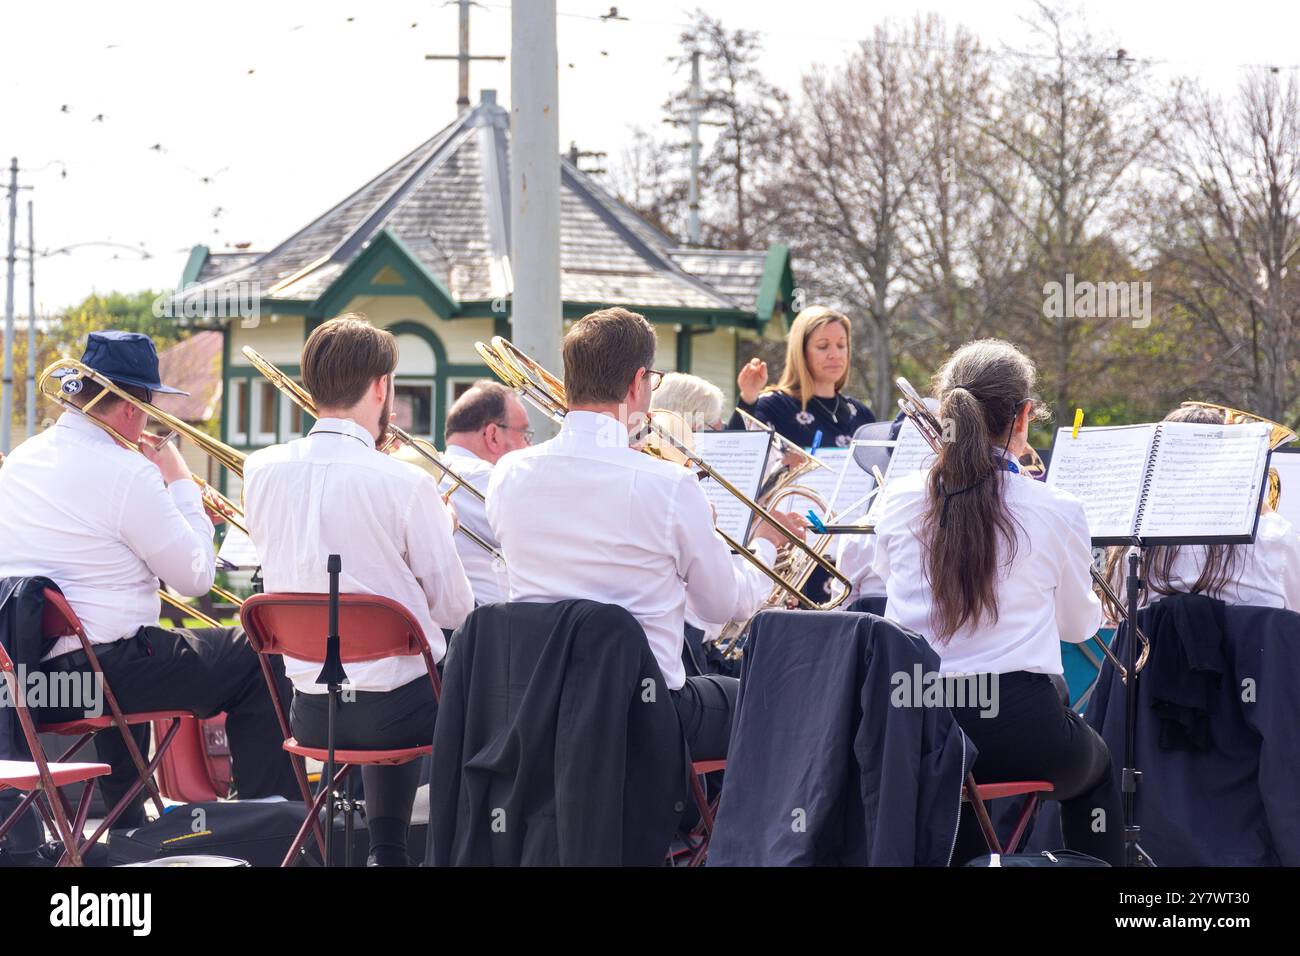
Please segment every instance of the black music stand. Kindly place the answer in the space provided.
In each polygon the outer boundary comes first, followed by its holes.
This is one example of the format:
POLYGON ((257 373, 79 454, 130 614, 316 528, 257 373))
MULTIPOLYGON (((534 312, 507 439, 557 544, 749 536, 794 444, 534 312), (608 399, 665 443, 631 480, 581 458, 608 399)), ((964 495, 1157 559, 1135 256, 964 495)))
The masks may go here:
POLYGON ((1137 684, 1139 677, 1136 668, 1139 594, 1142 584, 1140 574, 1140 557, 1143 545, 1140 539, 1135 537, 1129 558, 1126 582, 1127 616, 1127 637, 1124 665, 1127 676, 1125 683, 1125 748, 1121 779, 1124 825, 1124 866, 1129 867, 1143 866, 1152 867, 1156 864, 1140 845, 1140 827, 1135 818, 1135 806, 1137 787, 1141 774, 1136 765, 1137 684))
MULTIPOLYGON (((336 554, 328 555, 327 566, 329 581, 328 629, 324 664, 315 683, 327 685, 328 699, 327 726, 327 757, 326 772, 323 783, 330 791, 326 802, 328 807, 325 834, 324 866, 330 867, 332 859, 332 833, 338 795, 334 791, 335 763, 335 727, 337 708, 342 683, 347 679, 341 661, 339 629, 339 576, 341 572, 341 557, 336 554)), ((346 864, 350 866, 352 847, 350 838, 345 849, 347 857, 346 864)))

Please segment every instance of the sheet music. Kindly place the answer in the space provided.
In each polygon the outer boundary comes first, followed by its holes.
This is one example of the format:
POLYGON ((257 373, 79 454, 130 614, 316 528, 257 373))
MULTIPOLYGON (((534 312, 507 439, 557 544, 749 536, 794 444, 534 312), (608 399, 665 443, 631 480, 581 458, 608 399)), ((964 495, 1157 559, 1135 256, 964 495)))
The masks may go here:
POLYGON ((1155 425, 1142 425, 1081 428, 1076 439, 1068 426, 1060 428, 1054 443, 1046 483, 1075 495, 1083 501, 1092 538, 1130 538, 1133 534, 1143 481, 1150 456, 1150 445, 1155 433, 1155 425))
POLYGON ((229 525, 217 554, 218 558, 226 561, 240 569, 249 570, 258 568, 261 563, 255 546, 250 537, 238 528, 229 525))
MULTIPOLYGON (((694 433, 694 449, 701 459, 751 499, 755 496, 764 472, 771 435, 766 431, 737 431, 700 431, 694 433)), ((735 540, 744 544, 753 513, 713 479, 704 478, 701 483, 706 495, 715 507, 717 527, 735 540)))
POLYGON ((916 472, 928 470, 935 460, 935 454, 925 437, 909 418, 904 418, 897 437, 897 441, 884 472, 885 490, 873 498, 867 513, 873 516, 868 523, 874 523, 877 519, 887 496, 890 483, 897 479, 916 472))
POLYGON ((885 472, 886 484, 893 478, 919 471, 928 470, 935 459, 935 455, 927 440, 911 420, 905 418, 899 432, 896 446, 891 455, 888 467, 885 472))
POLYGON ((1281 497, 1277 512, 1287 519, 1300 533, 1300 452, 1293 452, 1278 450, 1273 453, 1270 464, 1278 470, 1281 481, 1281 497))
POLYGON ((1167 422, 1162 424, 1147 499, 1137 532, 1145 539, 1233 536, 1252 536, 1256 523, 1271 428, 1267 423, 1228 425, 1206 425, 1191 423, 1167 422))
MULTIPOLYGON (((827 447, 818 449, 815 457, 824 463, 827 467, 813 470, 796 483, 821 495, 836 523, 844 523, 864 515, 869 509, 874 498, 861 503, 848 514, 840 510, 856 504, 876 486, 874 478, 862 469, 853 458, 852 448, 827 447)), ((812 507, 823 521, 828 521, 828 514, 813 505, 811 501, 804 499, 799 502, 801 506, 807 501, 806 507, 801 507, 800 514, 812 507)))

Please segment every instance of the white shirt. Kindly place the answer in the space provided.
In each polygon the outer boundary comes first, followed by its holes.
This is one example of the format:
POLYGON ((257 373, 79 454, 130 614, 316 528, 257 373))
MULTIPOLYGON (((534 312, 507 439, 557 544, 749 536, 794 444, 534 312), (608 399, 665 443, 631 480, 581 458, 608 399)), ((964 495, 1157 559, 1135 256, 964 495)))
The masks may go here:
POLYGON ((1063 671, 1059 642, 1080 643, 1089 639, 1101 625, 1101 606, 1090 585, 1091 539, 1082 503, 1072 495, 1026 477, 1000 472, 991 480, 1003 481, 1003 500, 1016 527, 1016 556, 1008 563, 1006 554, 1000 554, 996 587, 999 617, 996 622, 967 623, 945 644, 934 640, 930 615, 933 589, 945 583, 927 581, 923 566, 923 544, 919 534, 927 504, 928 472, 917 472, 891 482, 878 524, 871 571, 886 583, 887 617, 926 637, 941 659, 941 673, 1008 673, 1016 670, 1060 675, 1063 671))
MULTIPOLYGON (((708 500, 691 470, 630 449, 626 427, 609 415, 572 410, 554 439, 508 454, 497 463, 487 493, 487 518, 504 551, 511 601, 552 602, 568 599, 586 599, 623 606, 640 622, 669 689, 678 689, 686 682, 682 661, 684 612, 689 593, 693 608, 704 620, 722 621, 754 614, 771 586, 757 569, 738 562, 715 532, 708 500)), ((758 541, 758 553, 770 565, 776 552, 770 542, 758 541)))
MULTIPOLYGON (((134 635, 141 627, 159 624, 159 578, 185 596, 201 596, 211 587, 215 575, 214 528, 204 512, 198 485, 187 477, 165 486, 159 469, 141 454, 123 447, 80 412, 67 411, 52 426, 20 444, 0 468, 0 576, 47 576, 58 584, 93 643, 109 643, 134 635)), ((65 654, 80 647, 76 637, 64 637, 55 643, 45 658, 65 654)))
MULTIPOLYGON (((457 628, 473 607, 473 595, 451 539, 453 524, 432 476, 415 466, 377 452, 371 433, 353 421, 327 418, 317 422, 307 437, 254 452, 245 463, 244 492, 247 525, 262 562, 266 592, 328 593, 327 556, 341 555, 340 592, 381 595, 407 607, 422 629, 436 662, 445 654, 446 644, 441 628, 457 628)), ((344 665, 350 684, 356 691, 388 691, 425 676, 426 670, 421 657, 408 656, 344 665)), ((286 673, 299 693, 326 693, 327 687, 315 683, 321 665, 284 657, 286 673)))
POLYGON ((886 583, 872 570, 876 549, 876 535, 871 533, 845 535, 846 540, 837 561, 837 565, 843 574, 850 580, 852 587, 849 595, 840 607, 844 608, 861 597, 874 597, 886 594, 886 583))
MULTIPOLYGON (((504 565, 464 534, 457 533, 453 539, 478 605, 507 601, 508 583, 504 565)), ((481 492, 485 492, 493 470, 493 465, 462 446, 447 444, 444 456, 452 470, 481 492)), ((484 503, 467 491, 459 490, 452 494, 451 501, 455 508, 461 525, 499 549, 499 545, 488 522, 484 503)), ((445 477, 439 487, 445 492, 452 484, 451 479, 445 477)))
MULTIPOLYGON (((1231 605, 1249 605, 1282 608, 1300 612, 1300 535, 1286 518, 1274 511, 1260 515, 1255 542, 1233 547, 1239 554, 1233 579, 1220 591, 1208 595, 1231 605)), ((1197 581, 1204 566, 1207 549, 1203 544, 1182 546, 1172 564, 1169 584, 1175 591, 1190 592, 1197 581)), ((1149 600, 1159 600, 1164 594, 1148 593, 1149 600)), ((1127 559, 1122 563, 1123 575, 1127 575, 1127 559)))

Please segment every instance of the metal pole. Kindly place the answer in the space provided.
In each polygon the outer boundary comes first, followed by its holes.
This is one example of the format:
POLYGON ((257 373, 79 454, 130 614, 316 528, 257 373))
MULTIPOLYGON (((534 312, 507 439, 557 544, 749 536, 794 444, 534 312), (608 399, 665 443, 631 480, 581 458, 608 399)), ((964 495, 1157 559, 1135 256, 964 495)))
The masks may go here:
POLYGON ((35 434, 36 422, 36 373, 35 316, 36 301, 35 294, 34 263, 35 252, 34 237, 33 202, 29 200, 27 206, 29 226, 29 307, 27 333, 26 423, 26 437, 31 437, 35 434))
MULTIPOLYGON (((558 123, 558 65, 555 0, 532 0, 512 5, 511 84, 512 88, 510 188, 511 232, 511 268, 513 275, 512 340, 520 349, 549 369, 559 368, 563 324, 560 279, 560 153, 558 123)), ((529 410, 540 433, 553 434, 553 421, 529 410)))
POLYGON ((691 57, 691 83, 689 103, 690 157, 690 168, 688 202, 688 245, 699 246, 701 242, 699 214, 700 138, 700 115, 702 103, 700 72, 700 51, 693 51, 691 57))
POLYGON ((469 39, 470 25, 470 0, 459 0, 459 50, 458 73, 458 97, 457 104, 459 114, 468 111, 470 107, 469 91, 470 43, 469 39))
POLYGON ((11 438, 13 387, 14 294, 16 259, 16 236, 18 159, 15 157, 11 159, 8 211, 9 216, 7 257, 6 302, 4 340, 3 394, 0 398, 0 453, 8 454, 11 450, 11 438))

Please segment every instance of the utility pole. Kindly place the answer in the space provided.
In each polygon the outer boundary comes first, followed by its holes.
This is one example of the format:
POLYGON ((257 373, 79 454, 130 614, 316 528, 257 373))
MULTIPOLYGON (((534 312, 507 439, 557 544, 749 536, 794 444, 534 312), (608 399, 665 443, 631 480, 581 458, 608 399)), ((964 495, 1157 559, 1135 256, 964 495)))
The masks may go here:
POLYGON ((8 200, 8 235, 7 258, 6 299, 4 338, 3 394, 0 400, 0 453, 7 454, 11 451, 11 433, 13 402, 14 291, 16 263, 16 228, 18 184, 18 161, 15 156, 11 161, 8 200))
POLYGON ((27 371, 26 394, 26 437, 34 437, 36 425, 36 357, 35 334, 35 288, 34 267, 35 257, 33 201, 29 200, 27 205, 29 228, 28 256, 29 262, 29 306, 27 332, 27 371))
MULTIPOLYGON (((512 90, 510 188, 512 299, 512 339, 519 348, 549 369, 558 369, 563 326, 560 280, 560 154, 558 120, 558 63, 555 0, 531 0, 512 4, 511 84, 512 90)), ((551 420, 534 416, 535 425, 553 435, 551 420)))
POLYGON ((470 61, 478 60, 504 61, 505 57, 488 55, 474 56, 470 54, 470 7, 473 0, 454 0, 459 5, 459 53, 455 55, 426 55, 425 60, 456 60, 458 64, 458 97, 457 101, 458 113, 463 113, 469 110, 470 106, 469 92, 470 88, 469 75, 470 61))
POLYGON ((700 53, 697 49, 691 53, 691 83, 689 101, 690 161, 690 171, 688 201, 688 245, 698 247, 701 243, 699 212, 700 174, 700 115, 702 107, 700 72, 700 53))

